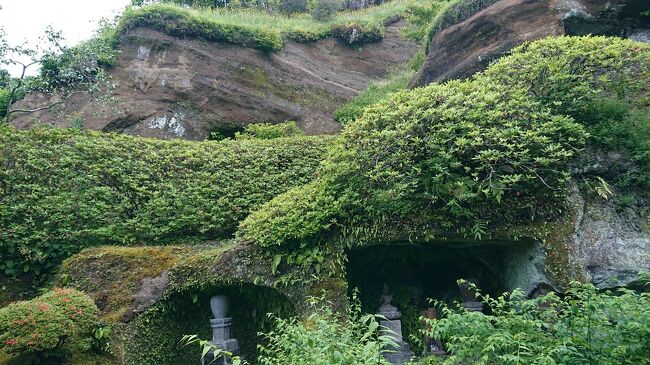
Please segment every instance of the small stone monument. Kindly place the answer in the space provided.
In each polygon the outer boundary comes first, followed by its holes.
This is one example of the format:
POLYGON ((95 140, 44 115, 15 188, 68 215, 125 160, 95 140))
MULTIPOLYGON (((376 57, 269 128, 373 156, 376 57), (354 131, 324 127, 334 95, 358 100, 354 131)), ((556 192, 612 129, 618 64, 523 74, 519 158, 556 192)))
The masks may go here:
POLYGON ((383 289, 382 304, 379 309, 379 314, 386 318, 379 321, 384 335, 391 336, 397 345, 397 348, 387 348, 383 355, 385 359, 393 365, 401 365, 407 363, 413 355, 407 343, 403 341, 401 325, 401 312, 391 304, 393 295, 389 294, 388 286, 384 284, 383 289))
MULTIPOLYGON (((230 329, 232 322, 232 318, 226 317, 229 310, 229 300, 227 296, 222 295, 218 295, 210 298, 210 305, 214 318, 210 320, 213 336, 211 343, 217 347, 234 355, 238 355, 239 350, 238 341, 231 337, 230 329)), ((229 365, 230 361, 227 357, 220 357, 215 360, 213 354, 209 354, 204 358, 203 365, 208 364, 229 365)))
POLYGON ((473 312, 483 312, 483 303, 479 302, 476 297, 477 289, 479 289, 479 283, 478 279, 466 279, 465 282, 459 284, 458 286, 460 290, 461 295, 463 299, 463 305, 468 311, 473 312))
MULTIPOLYGON (((425 351, 426 353, 438 356, 443 356, 447 354, 444 350, 442 342, 440 341, 425 335, 424 339, 425 351)), ((422 317, 430 320, 434 320, 438 318, 437 312, 435 308, 428 308, 420 313, 422 317)), ((425 321, 424 323, 426 331, 430 329, 430 326, 425 321)))

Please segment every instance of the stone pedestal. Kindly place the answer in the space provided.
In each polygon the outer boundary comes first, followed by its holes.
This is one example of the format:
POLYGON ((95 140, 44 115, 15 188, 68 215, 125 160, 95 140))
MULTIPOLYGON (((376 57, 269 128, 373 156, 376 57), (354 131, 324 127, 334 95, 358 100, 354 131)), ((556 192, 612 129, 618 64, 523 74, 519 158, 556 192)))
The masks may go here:
MULTIPOLYGON (((231 332, 232 318, 226 317, 229 309, 229 299, 225 296, 214 296, 210 301, 211 309, 215 318, 210 320, 213 335, 211 343, 218 348, 231 353, 234 355, 239 355, 239 348, 238 341, 231 337, 231 332)), ((214 352, 212 352, 207 354, 203 360, 203 365, 209 364, 222 365, 230 365, 230 359, 224 356, 220 356, 215 359, 214 352)))

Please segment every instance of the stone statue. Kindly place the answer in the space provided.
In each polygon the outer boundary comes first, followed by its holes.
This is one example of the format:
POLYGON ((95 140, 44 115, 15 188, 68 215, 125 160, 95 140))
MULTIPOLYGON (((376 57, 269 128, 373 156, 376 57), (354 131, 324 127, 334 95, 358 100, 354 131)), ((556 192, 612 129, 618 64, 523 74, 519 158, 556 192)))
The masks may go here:
POLYGON ((388 348, 384 354, 384 358, 393 365, 399 365, 407 363, 413 355, 407 343, 403 341, 403 338, 401 324, 401 313, 398 308, 397 308, 391 304, 393 297, 390 293, 387 285, 384 283, 382 295, 382 304, 379 309, 379 314, 386 319, 380 319, 381 330, 383 335, 392 337, 393 341, 397 344, 397 348, 388 348))

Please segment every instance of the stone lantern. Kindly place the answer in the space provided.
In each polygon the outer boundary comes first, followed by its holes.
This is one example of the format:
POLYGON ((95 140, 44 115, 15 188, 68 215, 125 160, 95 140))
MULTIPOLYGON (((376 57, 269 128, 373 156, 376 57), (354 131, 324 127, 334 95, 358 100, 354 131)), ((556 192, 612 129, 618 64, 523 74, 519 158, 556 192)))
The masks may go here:
MULTIPOLYGON (((238 340, 231 338, 231 330, 232 318, 227 317, 230 303, 228 297, 224 295, 218 295, 210 298, 210 305, 214 318, 210 320, 213 335, 211 343, 217 347, 238 356, 239 350, 238 340)), ((215 360, 213 354, 208 354, 202 364, 210 364, 229 365, 230 363, 229 359, 225 357, 220 357, 215 360)))

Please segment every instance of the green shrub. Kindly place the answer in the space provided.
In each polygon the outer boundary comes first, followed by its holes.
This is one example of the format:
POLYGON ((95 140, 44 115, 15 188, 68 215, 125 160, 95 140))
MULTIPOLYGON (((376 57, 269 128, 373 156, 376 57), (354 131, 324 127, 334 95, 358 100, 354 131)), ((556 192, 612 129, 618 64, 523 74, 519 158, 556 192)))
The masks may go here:
POLYGON ((0 128, 0 155, 3 168, 0 172, 0 258, 0 267, 8 276, 21 272, 41 273, 54 267, 63 259, 85 247, 102 244, 140 244, 155 245, 230 236, 249 211, 280 193, 309 181, 330 142, 327 137, 305 137, 212 142, 165 141, 112 134, 58 129, 37 129, 24 132, 5 125, 0 128))
POLYGON ((643 43, 614 37, 594 36, 572 37, 563 36, 546 38, 535 42, 525 44, 513 49, 510 55, 500 59, 474 78, 487 82, 524 88, 532 97, 549 107, 555 112, 569 115, 588 125, 590 121, 581 117, 583 113, 588 113, 595 100, 611 99, 643 106, 650 101, 648 82, 650 78, 650 45, 643 43))
POLYGON ((650 294, 621 289, 614 292, 598 292, 594 285, 573 283, 562 299, 553 293, 533 299, 525 299, 525 293, 518 291, 495 298, 481 295, 480 300, 488 306, 491 315, 450 308, 439 302, 443 319, 435 320, 426 319, 429 329, 424 332, 427 336, 445 341, 446 350, 452 354, 442 363, 447 364, 472 364, 476 363, 499 364, 647 364, 650 351, 650 294))
POLYGON ((585 126, 591 137, 590 141, 593 146, 609 151, 618 151, 635 164, 635 169, 615 178, 618 185, 625 187, 636 186, 650 192, 650 117, 648 110, 650 99, 650 45, 620 38, 588 37, 565 37, 547 38, 515 48, 510 55, 499 60, 474 78, 488 82, 524 88, 530 96, 557 113, 569 115, 585 126))
POLYGON ((555 115, 525 95, 524 90, 484 84, 476 81, 455 81, 393 94, 389 99, 367 108, 357 122, 348 124, 335 148, 322 166, 318 179, 301 188, 296 188, 275 198, 250 215, 240 226, 240 235, 265 247, 311 240, 315 234, 337 226, 355 245, 395 229, 406 238, 421 228, 429 235, 454 233, 479 239, 486 236, 491 228, 500 224, 530 221, 537 215, 553 216, 562 209, 561 198, 568 171, 568 164, 585 142, 586 135, 582 126, 569 117, 555 115))
POLYGON ((286 121, 278 124, 262 123, 250 124, 246 126, 243 132, 238 132, 234 135, 236 139, 248 139, 252 138, 261 139, 271 139, 287 137, 303 136, 304 132, 299 128, 295 121, 286 121))
POLYGON ((372 83, 366 90, 343 105, 335 111, 334 116, 336 121, 342 124, 347 124, 359 118, 365 108, 373 104, 375 104, 389 97, 392 93, 406 89, 410 80, 413 75, 413 71, 405 71, 394 76, 387 80, 372 83))
POLYGON ((55 289, 32 300, 12 303, 6 307, 0 309, 0 350, 8 354, 25 353, 39 353, 43 355, 56 355, 70 349, 77 349, 88 350, 92 342, 93 331, 97 324, 97 319, 99 312, 92 299, 80 292, 72 289, 55 289))
POLYGON ((321 301, 312 301, 311 305, 313 314, 302 321, 295 317, 288 319, 282 319, 276 318, 276 328, 272 331, 265 334, 267 344, 261 345, 258 361, 261 365, 291 364, 296 365, 373 364, 383 365, 388 363, 381 355, 382 349, 396 345, 391 337, 380 332, 378 320, 374 315, 362 314, 360 304, 354 301, 348 311, 346 320, 336 320, 337 316, 330 307, 321 301))

